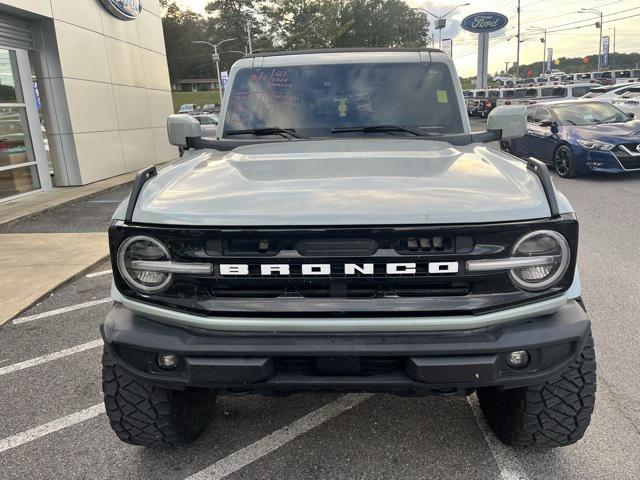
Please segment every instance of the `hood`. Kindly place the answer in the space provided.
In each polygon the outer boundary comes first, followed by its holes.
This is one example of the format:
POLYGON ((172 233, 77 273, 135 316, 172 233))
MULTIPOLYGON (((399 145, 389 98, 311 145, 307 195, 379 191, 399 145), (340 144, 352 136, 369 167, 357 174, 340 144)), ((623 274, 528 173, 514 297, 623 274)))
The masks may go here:
POLYGON ((526 169, 524 162, 480 143, 460 148, 440 141, 355 139, 282 142, 241 147, 227 153, 203 149, 168 166, 147 182, 140 195, 133 216, 135 222, 161 224, 209 226, 304 226, 470 223, 524 220, 547 217, 551 214, 539 179, 526 169))
POLYGON ((581 138, 592 140, 598 140, 613 143, 631 143, 636 142, 640 143, 640 120, 635 120, 624 123, 600 124, 589 126, 577 126, 566 127, 575 135, 581 138))

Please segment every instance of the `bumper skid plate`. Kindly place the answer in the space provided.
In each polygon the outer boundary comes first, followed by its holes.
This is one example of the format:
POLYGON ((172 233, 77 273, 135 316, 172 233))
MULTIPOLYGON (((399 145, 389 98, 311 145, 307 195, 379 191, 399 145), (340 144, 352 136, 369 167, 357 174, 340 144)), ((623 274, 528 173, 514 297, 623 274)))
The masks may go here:
POLYGON ((120 365, 141 380, 169 388, 204 387, 230 392, 241 391, 264 393, 325 390, 387 392, 414 394, 426 393, 455 394, 479 387, 494 386, 509 388, 542 383, 555 375, 579 355, 590 332, 590 322, 578 302, 571 301, 553 314, 514 323, 466 331, 396 334, 330 333, 324 334, 232 332, 216 332, 175 327, 148 320, 118 304, 112 309, 102 327, 105 346, 120 365), (529 354, 530 362, 519 370, 509 367, 505 359, 510 352, 523 350, 529 354), (156 363, 157 354, 174 353, 179 359, 174 370, 162 370, 156 363))

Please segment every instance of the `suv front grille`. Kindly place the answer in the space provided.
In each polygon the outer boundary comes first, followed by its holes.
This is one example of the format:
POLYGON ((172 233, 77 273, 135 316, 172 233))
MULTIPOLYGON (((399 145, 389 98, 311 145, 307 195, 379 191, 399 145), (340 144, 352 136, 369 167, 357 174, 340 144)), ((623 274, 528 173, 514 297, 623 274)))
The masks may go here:
POLYGON ((509 255, 516 241, 531 230, 554 229, 563 234, 574 252, 577 247, 577 224, 572 216, 558 219, 499 224, 411 227, 232 228, 228 229, 113 225, 110 230, 111 251, 116 252, 121 242, 130 235, 150 235, 166 245, 174 262, 212 263, 212 274, 175 274, 171 285, 160 294, 144 295, 129 288, 117 272, 117 265, 112 254, 116 286, 124 295, 166 307, 206 315, 351 315, 404 315, 430 312, 434 315, 475 313, 512 305, 559 293, 570 287, 574 269, 574 254, 566 278, 557 286, 545 292, 524 292, 515 287, 506 271, 468 272, 465 267, 468 260, 503 258, 509 255), (220 267, 226 264, 243 266, 243 274, 224 274, 220 267), (302 270, 310 265, 330 267, 326 272, 302 270), (263 272, 266 267, 276 267, 274 271, 263 272), (278 266, 289 270, 281 273, 278 266))

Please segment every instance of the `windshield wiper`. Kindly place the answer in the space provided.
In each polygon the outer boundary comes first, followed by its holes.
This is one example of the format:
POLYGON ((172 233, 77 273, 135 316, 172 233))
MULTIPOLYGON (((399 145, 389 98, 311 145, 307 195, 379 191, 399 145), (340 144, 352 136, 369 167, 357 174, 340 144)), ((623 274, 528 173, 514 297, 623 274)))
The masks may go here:
POLYGON ((439 134, 430 133, 410 128, 393 125, 373 125, 369 126, 341 127, 331 129, 331 133, 349 133, 354 132, 371 133, 382 132, 386 133, 397 132, 404 132, 412 134, 416 136, 439 136, 439 134))
POLYGON ((305 139, 309 138, 295 132, 295 129, 275 127, 267 127, 263 128, 259 128, 238 130, 233 130, 224 132, 224 135, 233 135, 252 134, 257 136, 268 135, 280 135, 287 138, 292 138, 305 139))

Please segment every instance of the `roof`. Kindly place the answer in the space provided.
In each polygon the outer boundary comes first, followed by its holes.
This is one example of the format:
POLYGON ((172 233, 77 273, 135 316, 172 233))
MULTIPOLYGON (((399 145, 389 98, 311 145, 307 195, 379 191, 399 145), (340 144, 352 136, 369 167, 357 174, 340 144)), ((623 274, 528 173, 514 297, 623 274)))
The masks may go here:
POLYGON ((351 53, 362 52, 366 53, 385 52, 438 52, 442 53, 442 50, 431 48, 401 48, 379 47, 363 48, 334 48, 320 49, 298 50, 286 50, 262 52, 250 54, 246 54, 243 58, 251 58, 277 56, 300 55, 327 53, 351 53))

